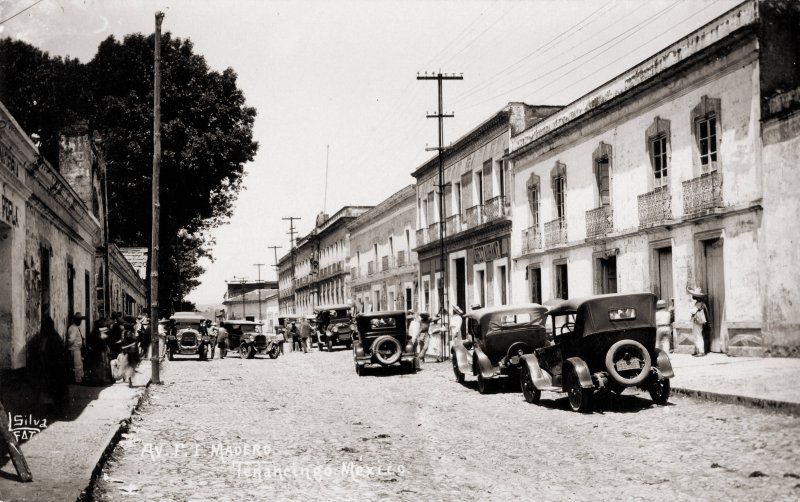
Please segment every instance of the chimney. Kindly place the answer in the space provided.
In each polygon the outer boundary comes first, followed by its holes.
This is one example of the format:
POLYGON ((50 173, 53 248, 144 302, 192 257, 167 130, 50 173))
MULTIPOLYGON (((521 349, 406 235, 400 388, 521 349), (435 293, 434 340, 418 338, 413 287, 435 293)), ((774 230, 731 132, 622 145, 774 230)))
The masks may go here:
POLYGON ((62 175, 79 196, 86 206, 91 210, 95 209, 96 203, 94 199, 93 172, 94 154, 91 148, 91 141, 88 131, 88 127, 86 121, 78 121, 70 127, 61 130, 59 145, 59 170, 62 175))
POLYGON ((320 227, 321 226, 329 219, 329 215, 323 212, 321 212, 317 215, 316 220, 316 227, 320 227))

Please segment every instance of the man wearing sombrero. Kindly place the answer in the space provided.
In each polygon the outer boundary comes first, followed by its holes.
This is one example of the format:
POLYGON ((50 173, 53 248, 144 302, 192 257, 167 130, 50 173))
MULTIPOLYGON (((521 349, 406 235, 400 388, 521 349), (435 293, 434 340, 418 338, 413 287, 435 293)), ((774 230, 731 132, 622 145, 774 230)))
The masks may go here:
POLYGON ((693 355, 697 357, 706 355, 704 335, 704 331, 708 321, 708 310, 704 300, 706 296, 700 287, 696 287, 692 288, 687 286, 687 291, 692 297, 692 306, 690 310, 692 322, 692 338, 695 348, 693 355))

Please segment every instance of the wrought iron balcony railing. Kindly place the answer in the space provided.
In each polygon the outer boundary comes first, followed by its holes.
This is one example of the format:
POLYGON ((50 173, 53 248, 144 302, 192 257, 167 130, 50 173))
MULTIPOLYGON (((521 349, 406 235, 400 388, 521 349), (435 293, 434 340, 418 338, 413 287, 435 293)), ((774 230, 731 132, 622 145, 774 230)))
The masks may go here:
POLYGON ((690 218, 700 216, 711 212, 715 209, 723 207, 722 194, 721 178, 718 171, 713 171, 683 182, 683 193, 684 215, 690 218))
POLYGON ((533 252, 542 249, 541 238, 541 233, 537 225, 522 231, 522 253, 524 254, 533 252))
POLYGON ((544 223, 545 246, 550 247, 557 245, 567 243, 567 222, 563 217, 558 219, 544 223))
POLYGON ((639 224, 640 228, 654 226, 661 224, 672 219, 672 215, 671 202, 672 198, 670 190, 666 187, 660 187, 652 191, 638 196, 639 224))
POLYGON ((608 204, 588 211, 586 211, 586 239, 592 239, 602 237, 610 233, 613 229, 613 212, 608 204))
POLYGON ((473 228, 483 223, 484 217, 484 205, 476 205, 469 208, 465 211, 464 225, 465 229, 473 228))
POLYGON ((485 221, 489 221, 505 217, 506 215, 506 208, 505 204, 506 198, 505 196, 498 196, 486 201, 484 208, 485 221))

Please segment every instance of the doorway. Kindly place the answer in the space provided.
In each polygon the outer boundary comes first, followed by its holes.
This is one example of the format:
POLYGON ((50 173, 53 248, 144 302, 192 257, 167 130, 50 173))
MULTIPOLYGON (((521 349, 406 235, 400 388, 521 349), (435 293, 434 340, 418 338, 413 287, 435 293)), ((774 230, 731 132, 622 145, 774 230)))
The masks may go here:
POLYGON ((724 315, 724 308, 725 302, 723 252, 723 242, 721 238, 702 241, 703 249, 703 258, 705 269, 705 280, 707 291, 707 306, 709 310, 709 340, 707 340, 709 350, 713 352, 721 352, 723 348, 721 340, 721 322, 724 315))
POLYGON ((657 291, 654 292, 659 298, 665 300, 669 305, 673 297, 672 260, 672 247, 664 247, 656 250, 656 283, 657 291))
POLYGON ((541 270, 541 267, 531 267, 528 272, 529 276, 531 302, 533 303, 542 304, 541 270))

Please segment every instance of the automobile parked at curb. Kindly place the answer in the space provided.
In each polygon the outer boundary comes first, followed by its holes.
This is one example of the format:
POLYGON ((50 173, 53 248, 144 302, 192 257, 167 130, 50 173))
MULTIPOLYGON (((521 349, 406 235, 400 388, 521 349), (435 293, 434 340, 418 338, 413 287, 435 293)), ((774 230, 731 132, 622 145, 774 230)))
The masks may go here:
POLYGON ((202 316, 193 312, 175 312, 170 318, 170 322, 171 326, 167 338, 167 351, 169 360, 174 360, 175 355, 198 355, 200 360, 206 360, 206 347, 209 345, 211 338, 205 327, 206 319, 202 316))
POLYGON ((334 346, 346 346, 348 350, 352 348, 354 327, 351 312, 352 307, 347 304, 336 304, 334 305, 326 305, 315 307, 317 340, 320 351, 324 346, 330 352, 334 346))
POLYGON ((474 310, 465 316, 466 332, 462 337, 455 333, 451 353, 451 359, 456 382, 464 383, 466 374, 477 376, 479 393, 484 394, 492 391, 497 379, 509 376, 518 381, 521 357, 547 345, 545 322, 547 309, 539 304, 530 304, 505 305, 474 310))
POLYGON ((566 392, 572 409, 581 412, 590 411, 595 392, 618 393, 634 386, 647 391, 655 403, 661 405, 666 403, 670 395, 670 379, 674 374, 668 354, 655 346, 656 329, 655 316, 657 297, 650 293, 597 295, 584 298, 566 300, 552 307, 548 312, 553 328, 554 343, 523 356, 520 374, 520 383, 526 400, 531 403, 539 402, 542 391, 566 392))
POLYGON ((385 367, 400 365, 406 372, 411 373, 415 372, 415 353, 411 338, 408 332, 407 316, 405 311, 380 311, 369 313, 361 313, 356 316, 356 335, 353 345, 353 350, 356 373, 360 376, 364 375, 368 368, 375 365, 385 367))
POLYGON ((256 354, 266 354, 272 359, 277 358, 280 354, 279 335, 269 334, 263 333, 263 324, 259 322, 243 320, 237 320, 236 319, 221 321, 220 325, 228 331, 229 335, 229 350, 238 352, 241 359, 254 359, 256 354))

